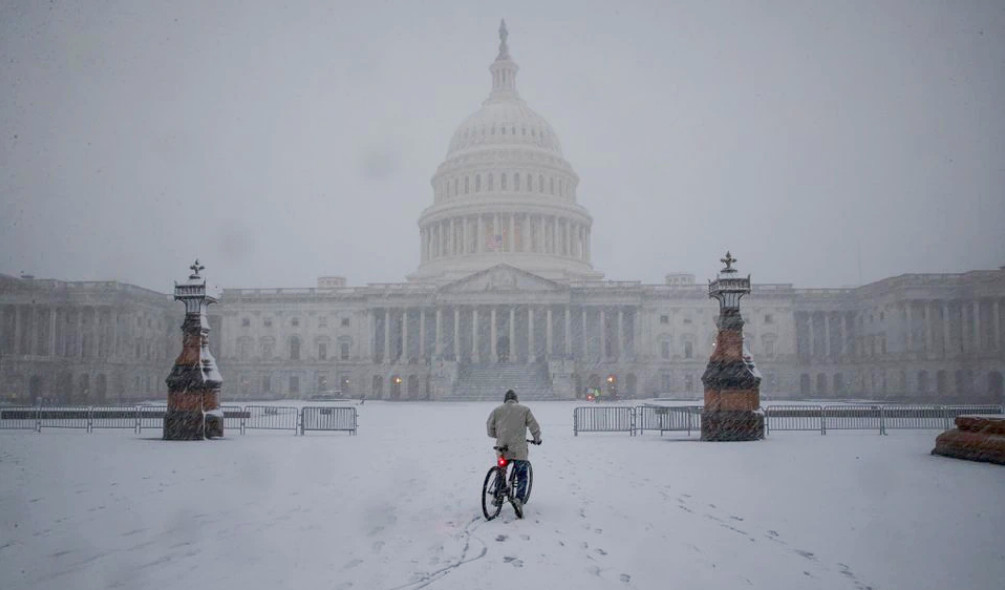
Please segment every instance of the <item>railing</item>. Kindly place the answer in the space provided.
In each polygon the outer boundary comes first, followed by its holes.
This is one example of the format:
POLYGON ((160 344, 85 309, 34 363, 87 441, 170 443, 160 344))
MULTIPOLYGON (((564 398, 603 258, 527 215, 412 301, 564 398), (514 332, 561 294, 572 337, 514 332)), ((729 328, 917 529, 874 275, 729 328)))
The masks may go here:
POLYGON ((624 406, 599 406, 595 407, 577 407, 574 411, 574 435, 578 436, 578 432, 629 432, 631 436, 635 435, 636 428, 635 423, 636 415, 633 408, 624 406))
POLYGON ((357 415, 356 408, 344 406, 340 407, 302 407, 300 434, 305 435, 306 431, 346 431, 353 435, 357 434, 357 415))
MULTIPOLYGON (((829 430, 873 430, 884 436, 892 429, 922 429, 945 430, 952 429, 956 416, 970 414, 1005 414, 1005 407, 997 405, 813 405, 777 405, 765 406, 765 436, 774 431, 819 431, 823 436, 829 430)), ((576 407, 573 416, 574 436, 581 432, 629 432, 642 434, 646 431, 673 432, 701 431, 702 405, 667 405, 648 403, 633 407, 616 406, 576 407)))
MULTIPOLYGON (((33 430, 41 433, 42 429, 77 429, 89 432, 99 429, 132 429, 139 434, 144 428, 159 430, 163 428, 166 406, 144 406, 28 406, 0 408, 0 430, 33 430)), ((243 435, 249 430, 289 430, 302 435, 307 431, 344 431, 354 435, 358 433, 357 408, 349 406, 325 407, 262 406, 258 405, 247 406, 225 405, 220 407, 223 412, 225 431, 238 432, 243 435)))

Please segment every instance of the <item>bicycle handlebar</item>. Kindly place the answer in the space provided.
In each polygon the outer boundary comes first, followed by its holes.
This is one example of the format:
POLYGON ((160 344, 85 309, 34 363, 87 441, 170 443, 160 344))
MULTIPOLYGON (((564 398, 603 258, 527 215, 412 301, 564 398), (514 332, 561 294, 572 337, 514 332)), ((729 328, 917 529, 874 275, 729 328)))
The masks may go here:
MULTIPOLYGON (((493 449, 501 452, 505 452, 508 451, 508 445, 506 445, 501 447, 497 446, 494 446, 493 449)), ((542 444, 542 442, 536 441, 527 438, 526 442, 531 444, 538 445, 542 444)))

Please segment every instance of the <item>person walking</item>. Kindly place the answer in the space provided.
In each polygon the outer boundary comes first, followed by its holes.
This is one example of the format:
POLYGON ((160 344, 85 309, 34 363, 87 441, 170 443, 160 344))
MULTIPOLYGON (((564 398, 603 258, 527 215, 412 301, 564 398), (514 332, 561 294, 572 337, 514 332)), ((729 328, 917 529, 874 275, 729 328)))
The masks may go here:
POLYGON ((518 515, 522 515, 522 505, 526 498, 527 476, 529 461, 529 451, 525 431, 530 430, 534 444, 541 444, 541 429, 530 408, 520 404, 516 393, 509 389, 504 395, 504 403, 495 408, 490 414, 487 421, 487 433, 489 437, 496 438, 496 447, 507 447, 504 458, 512 462, 516 480, 515 502, 518 515))

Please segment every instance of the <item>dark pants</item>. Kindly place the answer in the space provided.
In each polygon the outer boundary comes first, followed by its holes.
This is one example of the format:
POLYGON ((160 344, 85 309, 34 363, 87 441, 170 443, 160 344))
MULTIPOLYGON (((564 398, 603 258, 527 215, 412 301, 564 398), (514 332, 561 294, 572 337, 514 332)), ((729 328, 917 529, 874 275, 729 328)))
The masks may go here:
POLYGON ((511 460, 513 470, 515 475, 515 497, 524 503, 526 496, 527 486, 528 480, 527 480, 529 461, 519 460, 511 460))

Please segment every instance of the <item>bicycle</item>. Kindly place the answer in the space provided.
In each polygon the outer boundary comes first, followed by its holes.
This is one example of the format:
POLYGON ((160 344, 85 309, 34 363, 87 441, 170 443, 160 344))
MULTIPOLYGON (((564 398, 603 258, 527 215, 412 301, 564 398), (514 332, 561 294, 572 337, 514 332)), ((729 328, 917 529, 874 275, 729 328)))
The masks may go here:
MULTIPOLYGON (((508 446, 499 447, 494 446, 497 456, 496 464, 488 470, 484 480, 482 491, 482 505, 483 513, 487 520, 492 520, 500 513, 503 504, 507 501, 511 503, 518 518, 523 518, 522 506, 515 503, 516 479, 516 469, 508 469, 511 461, 505 458, 505 454, 508 450, 508 446)), ((533 480, 533 472, 531 463, 527 460, 527 480, 524 505, 529 501, 533 480)), ((531 440, 526 440, 532 444, 541 444, 531 440)))

